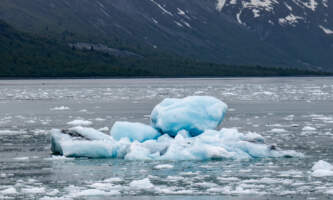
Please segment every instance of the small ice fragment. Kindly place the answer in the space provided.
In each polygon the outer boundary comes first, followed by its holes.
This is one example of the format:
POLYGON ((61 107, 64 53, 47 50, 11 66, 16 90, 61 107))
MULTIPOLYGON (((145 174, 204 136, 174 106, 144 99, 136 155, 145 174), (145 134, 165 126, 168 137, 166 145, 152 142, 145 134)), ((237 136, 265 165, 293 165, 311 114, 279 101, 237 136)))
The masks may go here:
POLYGON ((43 187, 30 187, 28 188, 24 188, 21 190, 23 193, 36 194, 43 193, 45 192, 45 188, 43 187))
POLYGON ((89 126, 93 124, 92 122, 87 120, 83 120, 77 119, 78 120, 74 120, 67 123, 68 125, 77 126, 89 126))
POLYGON ((74 195, 75 196, 109 196, 118 195, 120 194, 119 191, 110 191, 106 192, 102 190, 94 189, 86 189, 88 190, 83 190, 74 195))
POLYGON ((51 157, 43 159, 46 160, 70 160, 74 158, 70 158, 63 156, 56 156, 52 155, 51 157))
POLYGON ((131 141, 136 141, 143 142, 147 140, 156 139, 161 135, 158 131, 150 126, 141 123, 121 122, 116 122, 113 126, 110 133, 113 138, 118 141, 123 138, 127 138, 131 141))
POLYGON ((154 169, 171 169, 175 166, 168 164, 162 164, 154 166, 154 169))
POLYGON ((17 134, 15 135, 20 134, 27 133, 25 131, 21 130, 0 130, 0 135, 12 135, 17 134))
POLYGON ((193 93, 196 95, 201 95, 205 93, 204 91, 197 91, 193 93))
POLYGON ((69 110, 70 108, 66 106, 61 106, 57 107, 51 108, 52 111, 60 111, 69 110))
POLYGON ((292 121, 293 120, 295 116, 293 115, 289 115, 283 118, 283 119, 288 121, 292 121))
POLYGON ((144 178, 146 179, 139 180, 135 180, 130 183, 129 186, 136 189, 150 189, 154 188, 154 185, 150 182, 149 178, 144 178))
POLYGON ((316 131, 316 128, 309 126, 305 126, 305 128, 304 126, 302 130, 305 131, 316 131))
POLYGON ((0 193, 3 194, 8 195, 12 194, 16 194, 17 192, 16 188, 12 187, 10 187, 4 190, 1 190, 0 193))
POLYGON ((317 162, 316 162, 312 168, 312 176, 316 177, 320 177, 333 176, 333 165, 325 161, 321 160, 317 162))
POLYGON ((165 99, 159 104, 154 108, 151 114, 151 122, 154 127, 162 132, 174 137, 181 130, 185 130, 189 132, 191 136, 196 136, 202 134, 206 130, 211 129, 215 129, 222 123, 223 119, 228 107, 225 103, 216 98, 208 96, 190 96, 182 99, 170 98, 165 99))
POLYGON ((122 180, 122 179, 117 177, 113 177, 111 178, 105 179, 103 182, 111 183, 116 182, 121 182, 122 180))
POLYGON ((97 130, 103 132, 108 132, 110 130, 109 127, 104 127, 97 130))
POLYGON ((271 130, 268 132, 277 133, 283 133, 288 132, 284 129, 279 128, 275 128, 271 130))
POLYGON ((24 161, 26 160, 29 160, 29 157, 16 157, 13 159, 17 160, 24 161))

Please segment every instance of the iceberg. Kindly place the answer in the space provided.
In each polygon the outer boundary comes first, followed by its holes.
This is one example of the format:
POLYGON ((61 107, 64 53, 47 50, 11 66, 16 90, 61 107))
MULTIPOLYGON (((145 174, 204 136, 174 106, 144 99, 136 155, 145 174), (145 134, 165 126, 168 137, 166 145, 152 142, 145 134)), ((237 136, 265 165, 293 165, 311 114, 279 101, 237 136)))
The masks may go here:
POLYGON ((143 142, 147 140, 155 139, 161 136, 160 132, 150 126, 141 123, 121 122, 116 122, 113 126, 110 133, 111 135, 114 139, 119 141, 123 138, 128 138, 131 142, 136 141, 143 142))
POLYGON ((168 134, 174 138, 180 130, 184 130, 188 131, 191 136, 196 136, 201 134, 206 130, 211 129, 215 129, 222 123, 223 119, 228 107, 225 103, 216 98, 208 96, 190 96, 182 99, 168 98, 164 100, 154 108, 151 114, 151 120, 153 127, 154 127, 164 133, 168 134))
POLYGON ((260 135, 256 133, 242 133, 233 128, 223 128, 220 130, 216 130, 221 123, 227 109, 227 105, 221 101, 213 97, 192 97, 181 99, 166 99, 156 106, 152 112, 151 117, 151 126, 140 123, 126 122, 116 122, 112 127, 109 135, 93 128, 79 126, 63 130, 55 129, 51 130, 51 150, 53 154, 69 157, 110 158, 116 158, 130 160, 201 160, 224 159, 242 159, 288 157, 299 157, 303 155, 294 151, 281 150, 277 146, 266 144, 264 138, 260 135))

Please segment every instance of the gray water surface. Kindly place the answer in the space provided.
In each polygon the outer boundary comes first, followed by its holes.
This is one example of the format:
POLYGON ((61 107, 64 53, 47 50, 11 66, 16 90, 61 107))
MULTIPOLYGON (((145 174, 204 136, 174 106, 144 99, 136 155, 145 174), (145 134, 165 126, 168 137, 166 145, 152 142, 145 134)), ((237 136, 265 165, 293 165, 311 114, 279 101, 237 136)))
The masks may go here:
POLYGON ((316 161, 324 160, 333 164, 333 78, 241 78, 219 79, 111 79, 89 80, 0 80, 0 199, 129 199, 133 200, 168 199, 321 199, 331 199, 333 194, 333 177, 316 178, 311 176, 311 168, 316 161), (115 159, 67 159, 60 157, 55 157, 50 154, 50 139, 49 130, 53 128, 68 128, 67 122, 77 119, 89 120, 93 123, 92 127, 108 132, 114 122, 120 120, 149 123, 149 115, 155 104, 168 97, 184 97, 190 95, 207 95, 214 96, 226 102, 230 107, 222 127, 236 127, 242 132, 255 132, 264 136, 267 143, 274 143, 284 149, 295 150, 304 154, 302 158, 256 159, 249 161, 221 160, 209 161, 130 161, 115 159), (142 183, 148 180, 152 185, 135 186, 135 181, 142 183), (167 164, 173 168, 155 168, 162 164, 167 164), (313 127, 312 132, 303 127, 313 127))

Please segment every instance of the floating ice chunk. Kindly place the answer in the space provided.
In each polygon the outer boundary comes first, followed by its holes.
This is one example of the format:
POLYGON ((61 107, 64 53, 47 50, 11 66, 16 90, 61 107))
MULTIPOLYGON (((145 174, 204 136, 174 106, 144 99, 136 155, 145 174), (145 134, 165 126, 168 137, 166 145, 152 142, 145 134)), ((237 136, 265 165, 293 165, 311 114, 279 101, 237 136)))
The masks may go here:
POLYGON ((270 131, 270 132, 275 133, 283 133, 288 132, 284 129, 280 128, 275 128, 271 130, 270 131))
POLYGON ((123 138, 128 138, 131 142, 136 141, 143 142, 147 140, 156 139, 161 135, 158 131, 150 126, 141 123, 121 122, 116 122, 113 126, 111 130, 111 135, 115 140, 119 140, 123 138))
POLYGON ((102 127, 104 128, 99 128, 98 131, 104 132, 108 132, 110 130, 109 127, 102 127))
POLYGON ((71 109, 70 108, 66 106, 61 106, 57 107, 51 108, 52 111, 63 111, 71 109))
POLYGON ((154 169, 171 169, 175 166, 168 164, 162 164, 154 166, 154 169))
POLYGON ((75 197, 90 196, 111 196, 120 195, 120 192, 116 190, 114 191, 105 191, 97 189, 85 189, 87 190, 83 190, 76 193, 71 196, 75 197))
POLYGON ((92 122, 87 120, 82 120, 76 119, 78 120, 74 120, 67 123, 68 125, 77 126, 88 126, 92 125, 92 122))
POLYGON ((227 105, 218 99, 213 97, 205 96, 190 96, 182 99, 168 98, 164 100, 154 108, 151 114, 151 121, 153 126, 157 129, 164 133, 174 136, 181 130, 185 130, 189 132, 191 136, 195 136, 199 135, 208 129, 216 129, 221 123, 227 110, 227 105))
POLYGON ((10 187, 4 190, 1 190, 0 193, 3 194, 8 195, 12 194, 16 194, 17 192, 17 191, 14 187, 10 187))
POLYGON ((312 176, 316 177, 320 177, 333 176, 333 165, 332 165, 329 163, 325 161, 321 160, 317 162, 316 162, 312 168, 312 176))
POLYGON ((102 182, 111 183, 115 182, 119 182, 124 181, 120 178, 116 177, 113 177, 111 178, 106 179, 102 182))
POLYGON ((154 185, 150 182, 149 178, 147 178, 140 180, 136 180, 132 181, 129 185, 131 188, 140 189, 150 189, 154 188, 154 185))
POLYGON ((29 157, 17 157, 13 158, 13 159, 21 161, 24 161, 29 160, 29 157))
POLYGON ((23 134, 27 132, 23 130, 22 130, 0 130, 0 135, 14 135, 23 134))
POLYGON ((21 191, 24 193, 34 194, 43 193, 45 192, 45 188, 43 187, 30 187, 28 188, 23 188, 21 191))
POLYGON ((105 121, 107 119, 100 118, 96 118, 95 121, 105 121))
POLYGON ((309 126, 305 126, 305 128, 304 126, 302 130, 305 131, 316 131, 316 128, 309 126))
POLYGON ((70 158, 63 156, 56 156, 52 155, 51 157, 43 159, 46 160, 70 160, 75 158, 70 158))

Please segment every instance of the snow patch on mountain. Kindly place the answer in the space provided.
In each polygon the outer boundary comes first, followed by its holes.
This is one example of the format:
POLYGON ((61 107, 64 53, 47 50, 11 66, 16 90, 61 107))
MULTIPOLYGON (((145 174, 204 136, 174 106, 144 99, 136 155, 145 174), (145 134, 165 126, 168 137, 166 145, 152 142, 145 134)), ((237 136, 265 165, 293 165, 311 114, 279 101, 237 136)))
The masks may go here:
POLYGON ((279 2, 275 0, 250 0, 249 2, 245 2, 245 1, 242 2, 243 8, 255 8, 262 9, 266 11, 272 11, 274 8, 274 4, 279 4, 279 2))
POLYGON ((181 15, 185 16, 186 14, 184 11, 179 8, 177 8, 178 13, 177 11, 178 16, 179 15, 181 15))
MULTIPOLYGON (((300 7, 311 9, 313 11, 315 11, 318 5, 319 4, 315 1, 317 0, 293 0, 294 3, 300 7)), ((323 2, 327 0, 325 0, 322 2, 325 3, 323 2)))
POLYGON ((293 26, 298 23, 300 22, 298 21, 305 19, 302 17, 293 15, 291 12, 289 15, 284 18, 279 18, 279 23, 282 25, 293 25, 293 26))
POLYGON ((149 0, 153 3, 159 8, 164 12, 162 13, 165 13, 171 16, 173 16, 173 15, 170 11, 166 10, 163 6, 153 0, 149 0))
POLYGON ((244 24, 241 19, 242 10, 240 10, 240 12, 236 14, 236 17, 239 24, 243 24, 244 26, 244 24))
POLYGON ((260 10, 256 9, 253 9, 252 11, 255 18, 260 17, 260 10))
POLYGON ((218 11, 222 11, 223 8, 226 2, 226 0, 218 0, 216 8, 218 11))
POLYGON ((323 32, 327 34, 333 34, 333 30, 332 30, 328 28, 323 27, 325 26, 319 25, 319 28, 322 29, 323 32))
POLYGON ((292 7, 285 2, 286 3, 284 3, 286 7, 287 7, 289 11, 292 11, 294 9, 292 7))
POLYGON ((304 3, 303 5, 308 8, 312 10, 313 11, 315 11, 318 5, 318 3, 314 0, 309 0, 309 1, 304 3))

